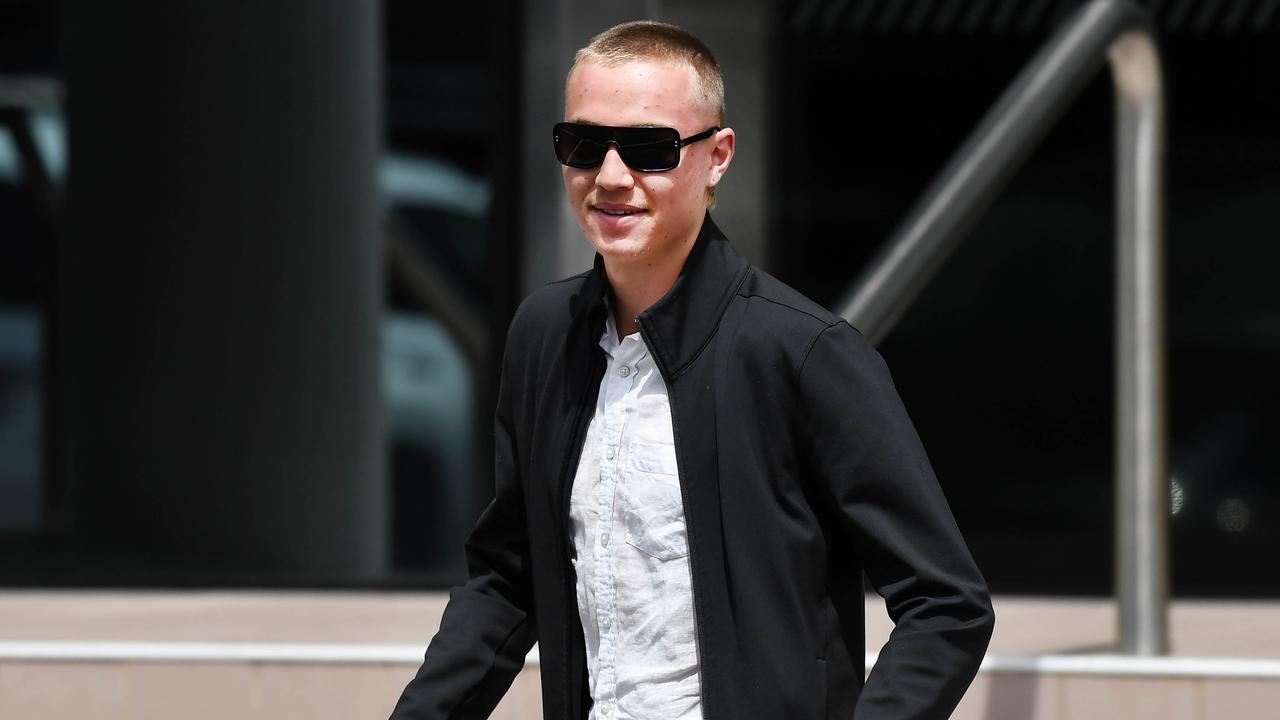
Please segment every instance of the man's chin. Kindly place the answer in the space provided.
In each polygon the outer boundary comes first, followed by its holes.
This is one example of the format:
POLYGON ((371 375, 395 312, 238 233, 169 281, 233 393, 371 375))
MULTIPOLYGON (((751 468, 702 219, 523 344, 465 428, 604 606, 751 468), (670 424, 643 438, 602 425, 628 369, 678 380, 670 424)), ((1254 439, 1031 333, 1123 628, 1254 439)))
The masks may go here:
POLYGON ((646 244, 645 238, 641 233, 618 234, 612 234, 590 233, 589 239, 596 251, 608 261, 626 263, 634 260, 643 254, 646 244))
POLYGON ((601 254, 607 256, 616 254, 627 255, 634 255, 636 251, 644 246, 646 234, 640 223, 635 221, 624 224, 603 224, 596 222, 592 222, 587 229, 588 238, 601 254))

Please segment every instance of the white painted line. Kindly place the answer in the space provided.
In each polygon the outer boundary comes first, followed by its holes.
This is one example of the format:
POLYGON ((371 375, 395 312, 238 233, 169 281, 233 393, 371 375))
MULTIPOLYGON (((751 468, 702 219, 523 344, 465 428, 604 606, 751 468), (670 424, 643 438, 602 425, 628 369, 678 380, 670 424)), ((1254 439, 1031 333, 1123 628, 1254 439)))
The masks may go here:
POLYGON ((1230 678, 1267 678, 1280 679, 1280 659, 1168 657, 1139 657, 1119 655, 1044 655, 1040 656, 987 656, 982 667, 989 672, 1009 672, 1078 675, 1146 677, 1207 677, 1230 678))
MULTIPOLYGON (((251 662, 364 664, 418 664, 422 662, 425 648, 419 645, 377 644, 200 642, 123 642, 39 641, 0 641, 0 661, 53 661, 76 662, 92 661, 251 662)), ((526 666, 536 666, 540 663, 536 644, 526 657, 526 666)))
POLYGON ((326 663, 421 663, 424 648, 417 645, 289 643, 197 642, 88 642, 66 641, 0 641, 0 660, 119 661, 216 661, 326 663))
MULTIPOLYGON (((1061 675, 1080 675, 1114 677, 1174 677, 1280 679, 1280 659, 1201 657, 1144 657, 1104 654, 1058 655, 987 655, 981 664, 980 673, 1031 673, 1061 675)), ((877 658, 877 652, 868 652, 865 659, 868 670, 873 666, 877 658)))
MULTIPOLYGON (((196 642, 90 642, 68 641, 0 641, 0 661, 121 662, 232 662, 327 664, 420 664, 425 648, 419 645, 383 644, 196 642)), ((1031 673, 1120 677, 1186 677, 1280 679, 1280 659, 1164 657, 1138 657, 1118 655, 988 655, 983 661, 980 673, 1031 673)), ((536 645, 526 657, 526 666, 535 667, 540 663, 536 645)), ((871 669, 877 658, 877 652, 867 652, 866 666, 871 669)))

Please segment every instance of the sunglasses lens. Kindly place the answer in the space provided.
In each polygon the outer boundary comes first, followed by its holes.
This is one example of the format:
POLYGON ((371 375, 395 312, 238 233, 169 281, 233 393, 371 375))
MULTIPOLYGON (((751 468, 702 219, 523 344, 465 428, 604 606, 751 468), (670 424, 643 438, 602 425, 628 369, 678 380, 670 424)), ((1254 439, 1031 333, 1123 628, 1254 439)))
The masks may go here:
POLYGON ((669 170, 678 166, 680 156, 678 143, 679 136, 677 131, 667 128, 626 128, 634 133, 624 142, 620 140, 620 153, 625 163, 635 170, 652 172, 669 170))
POLYGON ((562 164, 577 168, 590 168, 600 164, 603 160, 607 150, 607 138, 600 134, 597 127, 560 123, 553 128, 554 145, 557 158, 562 164))
POLYGON ((674 169, 679 163, 679 132, 671 128, 643 128, 615 127, 566 123, 557 123, 553 133, 556 156, 561 163, 571 167, 583 169, 596 167, 602 163, 611 143, 617 147, 622 160, 634 170, 645 172, 656 172, 674 169))

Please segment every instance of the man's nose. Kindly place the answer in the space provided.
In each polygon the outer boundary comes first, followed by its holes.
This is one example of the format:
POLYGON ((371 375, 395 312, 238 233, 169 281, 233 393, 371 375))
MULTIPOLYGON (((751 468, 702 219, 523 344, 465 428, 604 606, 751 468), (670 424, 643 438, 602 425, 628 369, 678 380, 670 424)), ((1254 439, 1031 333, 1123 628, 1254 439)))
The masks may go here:
POLYGON ((615 146, 611 144, 607 150, 596 178, 596 184, 603 188, 613 189, 626 188, 630 187, 634 180, 630 169, 622 160, 615 146))

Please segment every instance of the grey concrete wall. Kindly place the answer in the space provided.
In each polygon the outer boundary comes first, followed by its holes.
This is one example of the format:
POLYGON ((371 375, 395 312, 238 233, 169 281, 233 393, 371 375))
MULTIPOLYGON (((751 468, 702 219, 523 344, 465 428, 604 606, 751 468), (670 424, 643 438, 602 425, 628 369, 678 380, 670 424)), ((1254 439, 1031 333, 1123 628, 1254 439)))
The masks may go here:
POLYGON ((733 2, 726 0, 669 0, 663 4, 663 20, 686 28, 698 35, 715 53, 726 80, 726 123, 736 131, 736 153, 730 169, 717 189, 717 205, 713 213, 717 223, 739 251, 754 263, 767 268, 766 235, 770 223, 767 174, 767 147, 769 116, 771 45, 768 39, 771 4, 760 0, 733 2))

